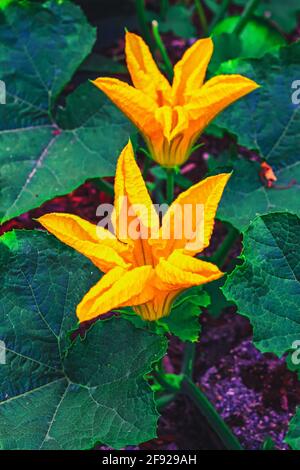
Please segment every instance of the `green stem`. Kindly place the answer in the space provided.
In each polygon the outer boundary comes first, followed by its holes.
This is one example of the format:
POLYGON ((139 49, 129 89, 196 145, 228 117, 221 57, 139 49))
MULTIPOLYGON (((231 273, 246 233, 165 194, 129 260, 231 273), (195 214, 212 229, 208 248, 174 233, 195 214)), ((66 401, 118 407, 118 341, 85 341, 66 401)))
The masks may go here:
POLYGON ((242 13, 239 21, 235 27, 233 31, 236 35, 240 35, 247 23, 249 19, 250 19, 257 7, 260 2, 260 0, 249 0, 242 13))
POLYGON ((167 14, 167 12, 169 8, 169 0, 160 0, 160 13, 162 18, 165 19, 167 14))
POLYGON ((110 196, 114 197, 114 188, 112 184, 102 179, 98 178, 99 179, 94 179, 93 182, 95 185, 99 190, 104 192, 110 196))
POLYGON ((182 384, 182 391, 193 400, 195 404, 199 409, 208 422, 211 427, 216 433, 224 445, 228 450, 243 450, 243 448, 237 439, 205 395, 196 384, 194 384, 190 378, 184 377, 182 384))
POLYGON ((154 19, 152 22, 152 30, 155 42, 159 50, 165 65, 167 75, 170 81, 172 81, 173 77, 173 67, 164 44, 160 35, 159 30, 158 22, 154 19))
POLYGON ((156 403, 156 404, 158 411, 160 411, 173 401, 176 397, 176 393, 167 393, 169 394, 165 394, 155 399, 156 403))
POLYGON ((186 375, 188 377, 192 378, 194 366, 195 352, 195 347, 196 347, 195 343, 188 341, 185 344, 182 367, 182 374, 186 375))
POLYGON ((223 242, 222 243, 211 258, 211 262, 212 262, 221 268, 222 268, 228 257, 231 248, 235 242, 236 242, 240 235, 237 229, 235 229, 232 225, 228 225, 228 232, 223 242))
POLYGON ((195 1, 195 5, 198 15, 201 27, 202 27, 203 33, 205 35, 207 35, 208 30, 208 26, 206 17, 205 13, 201 0, 193 0, 195 1))
POLYGON ((151 50, 153 54, 155 50, 155 45, 152 38, 150 29, 148 26, 146 14, 145 4, 145 0, 135 0, 136 10, 140 28, 143 36, 151 50))
POLYGON ((210 33, 216 25, 224 16, 231 2, 231 0, 223 0, 219 7, 218 11, 215 15, 210 25, 209 29, 210 33))
POLYGON ((157 370, 153 370, 152 372, 153 376, 158 383, 160 385, 167 391, 171 393, 175 393, 178 392, 164 377, 164 373, 161 371, 157 370))
POLYGON ((173 202, 174 196, 175 174, 174 169, 170 168, 168 168, 167 170, 166 168, 167 182, 167 189, 166 194, 167 204, 169 204, 169 205, 173 202))

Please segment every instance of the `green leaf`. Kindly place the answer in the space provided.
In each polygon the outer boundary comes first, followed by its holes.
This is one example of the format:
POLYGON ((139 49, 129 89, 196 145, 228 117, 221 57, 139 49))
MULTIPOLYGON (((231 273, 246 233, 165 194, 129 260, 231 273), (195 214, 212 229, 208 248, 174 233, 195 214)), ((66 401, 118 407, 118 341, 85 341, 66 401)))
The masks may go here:
POLYGON ((300 219, 295 215, 288 213, 273 213, 256 218, 244 234, 243 264, 237 267, 227 278, 223 291, 227 299, 236 302, 238 313, 249 318, 253 328, 255 345, 262 353, 271 352, 280 356, 292 349, 293 341, 300 339, 300 255, 299 251, 300 237, 300 219))
POLYGON ((295 415, 292 419, 289 424, 289 430, 285 438, 285 442, 294 450, 300 450, 300 407, 298 407, 295 415))
POLYGON ((66 353, 67 332, 74 324, 74 312, 76 305, 89 288, 99 278, 100 273, 88 260, 45 233, 21 231, 8 234, 1 238, 2 243, 0 253, 2 270, 0 320, 0 339, 6 344, 6 364, 0 366, 0 448, 8 449, 89 449, 99 442, 118 448, 128 444, 136 444, 155 437, 158 416, 153 399, 153 393, 143 377, 151 370, 151 363, 158 360, 166 351, 166 339, 138 329, 124 319, 114 318, 110 320, 96 322, 83 340, 78 337, 66 353))
POLYGON ((176 336, 183 341, 190 341, 195 342, 199 339, 200 329, 199 317, 202 312, 201 307, 207 307, 210 303, 210 298, 209 294, 200 288, 196 287, 188 290, 182 294, 174 304, 174 305, 169 316, 163 318, 157 322, 160 325, 166 327, 168 331, 176 336))
POLYGON ((219 34, 213 34, 214 51, 208 68, 210 74, 215 74, 219 67, 222 63, 232 59, 235 59, 240 56, 242 49, 242 44, 240 38, 235 35, 224 32, 219 34))
POLYGON ((225 110, 214 123, 237 136, 239 144, 254 150, 271 165, 278 179, 276 183, 277 189, 265 189, 259 178, 259 167, 253 162, 246 162, 238 161, 234 167, 234 174, 226 189, 219 210, 219 215, 221 219, 228 221, 240 229, 246 227, 256 214, 282 210, 286 210, 299 213, 299 206, 297 202, 300 182, 300 106, 291 98, 295 91, 292 87, 292 83, 300 77, 300 42, 283 48, 275 54, 268 54, 261 59, 246 61, 237 61, 225 64, 221 69, 223 73, 239 73, 255 80, 262 87, 225 110), (293 184, 287 189, 281 189, 289 186, 292 182, 297 184, 293 184))
POLYGON ((13 3, 11 2, 15 0, 0 0, 0 9, 4 9, 11 3, 13 3))
POLYGON ((191 37, 195 37, 197 33, 192 21, 193 12, 193 8, 188 8, 184 6, 180 5, 173 5, 168 9, 165 20, 159 23, 159 27, 160 31, 165 32, 173 32, 177 36, 187 39, 190 39, 191 37))
MULTIPOLYGON (((275 47, 286 45, 286 40, 272 25, 262 18, 254 18, 248 21, 245 27, 239 36, 235 36, 233 32, 240 19, 240 16, 232 16, 221 21, 212 31, 214 42, 217 41, 217 52, 220 56, 221 52, 224 54, 224 60, 239 58, 259 58, 275 47), (233 43, 240 43, 240 55, 234 55, 236 45, 233 43), (219 35, 225 36, 226 41, 222 45, 219 35), (232 52, 225 46, 232 46, 232 52)), ((214 52, 213 58, 214 60, 215 53, 214 52)))
POLYGON ((113 175, 118 154, 127 141, 132 128, 127 121, 101 93, 90 84, 80 87, 67 101, 67 111, 69 122, 61 119, 60 114, 56 115, 56 103, 61 92, 90 51, 95 39, 95 31, 87 22, 80 9, 67 1, 59 4, 53 0, 44 4, 13 4, 5 10, 0 20, 0 67, 2 71, 1 79, 5 82, 7 99, 5 105, 0 106, 0 172, 1 184, 0 217, 4 221, 19 215, 40 205, 48 199, 70 192, 89 178, 113 175))
POLYGON ((174 303, 169 316, 161 318, 155 322, 146 322, 130 308, 117 310, 121 313, 137 328, 146 329, 160 335, 167 333, 173 334, 183 341, 190 341, 194 342, 198 340, 201 329, 199 321, 199 317, 202 312, 201 307, 207 307, 211 302, 209 294, 201 287, 197 286, 183 292, 174 303))
MULTIPOLYGON (((221 220, 229 222, 240 230, 246 229, 251 221, 258 215, 272 212, 285 211, 290 211, 300 216, 299 195, 300 169, 300 165, 291 164, 279 169, 276 173, 278 180, 278 185, 287 189, 266 188, 259 176, 260 166, 257 162, 240 159, 234 163, 233 168, 226 168, 226 172, 233 169, 233 173, 226 187, 221 201, 219 207, 217 216, 221 220), (288 187, 293 180, 297 180, 298 183, 288 187)), ((223 171, 219 166, 217 172, 223 171)))
MULTIPOLYGON (((285 32, 290 33, 296 28, 297 24, 297 18, 300 12, 300 7, 299 0, 286 0, 283 3, 282 0, 265 0, 259 4, 255 11, 256 13, 261 15, 265 17, 278 24, 285 32)), ((235 3, 239 5, 246 5, 248 2, 248 0, 235 0, 235 3)))
POLYGON ((227 308, 233 306, 234 304, 226 299, 221 289, 226 281, 226 276, 219 279, 209 283, 204 286, 205 291, 207 292, 211 300, 211 301, 208 307, 209 312, 212 316, 216 318, 220 316, 226 307, 227 308))
POLYGON ((262 446, 262 450, 270 451, 271 450, 276 450, 276 444, 270 436, 267 436, 264 441, 262 446))
POLYGON ((284 47, 275 53, 265 55, 262 59, 255 59, 247 61, 239 60, 224 64, 219 72, 226 73, 239 73, 255 80, 261 87, 239 101, 220 114, 215 123, 237 136, 239 144, 257 151, 261 157, 272 165, 275 170, 295 164, 294 170, 299 163, 300 147, 300 104, 293 103, 292 96, 295 91, 292 87, 293 81, 298 80, 300 75, 300 42, 287 47, 284 47))

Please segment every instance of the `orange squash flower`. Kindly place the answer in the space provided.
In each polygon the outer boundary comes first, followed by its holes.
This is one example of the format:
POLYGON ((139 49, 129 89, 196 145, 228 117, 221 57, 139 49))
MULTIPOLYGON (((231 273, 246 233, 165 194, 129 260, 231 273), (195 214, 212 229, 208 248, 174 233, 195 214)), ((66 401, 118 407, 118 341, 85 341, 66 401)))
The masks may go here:
POLYGON ((147 46, 141 37, 135 34, 127 32, 125 50, 128 69, 134 86, 114 78, 99 78, 92 82, 109 97, 113 102, 135 125, 141 132, 153 159, 162 166, 169 168, 182 165, 188 158, 198 138, 205 128, 219 113, 236 100, 256 89, 258 85, 253 81, 240 75, 222 75, 216 76, 204 83, 207 67, 213 52, 213 43, 211 38, 198 40, 185 52, 182 58, 174 67, 174 77, 172 86, 159 70, 147 46))
POLYGON ((219 278, 223 274, 214 264, 193 257, 209 245, 214 223, 214 219, 219 201, 230 174, 221 174, 210 177, 193 186, 179 196, 168 209, 160 223, 158 214, 153 205, 140 171, 135 160, 131 142, 122 151, 118 161, 115 180, 115 199, 113 216, 114 234, 104 228, 93 224, 74 215, 61 213, 46 214, 38 219, 44 227, 62 241, 87 257, 105 274, 99 281, 85 296, 77 308, 77 316, 81 322, 88 320, 120 307, 132 306, 137 313, 147 320, 156 320, 169 314, 173 300, 184 290, 192 286, 204 284, 219 278), (191 209, 188 216, 193 223, 193 230, 189 232, 182 231, 182 236, 177 238, 178 226, 177 209, 186 206, 191 209), (131 238, 123 231, 122 222, 124 211, 124 201, 128 201, 128 218, 126 222, 135 221, 140 228, 139 236, 131 238), (203 206, 203 217, 197 221, 196 212, 198 203, 203 206), (144 228, 152 230, 153 238, 141 237, 144 228))

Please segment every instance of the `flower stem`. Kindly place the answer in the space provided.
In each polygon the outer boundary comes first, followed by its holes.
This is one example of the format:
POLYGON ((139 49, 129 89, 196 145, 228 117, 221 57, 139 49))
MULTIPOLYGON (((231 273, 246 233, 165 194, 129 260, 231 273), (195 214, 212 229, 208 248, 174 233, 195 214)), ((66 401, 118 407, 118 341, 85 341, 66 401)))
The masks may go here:
POLYGON ((150 28, 148 26, 146 14, 145 4, 145 0, 135 0, 136 10, 140 28, 143 36, 145 40, 148 44, 150 48, 152 53, 154 53, 155 49, 155 45, 153 40, 151 34, 150 28))
POLYGON ((208 26, 206 17, 205 13, 201 0, 195 0, 195 5, 198 15, 201 27, 202 27, 203 32, 204 36, 206 36, 208 31, 208 26))
POLYGON ((182 383, 182 391, 193 400, 195 404, 199 409, 208 422, 211 427, 217 434, 224 445, 228 450, 243 450, 243 448, 237 439, 231 431, 217 411, 197 385, 188 377, 184 377, 182 383))
POLYGON ((182 368, 182 374, 185 374, 185 376, 192 378, 194 366, 195 352, 195 343, 188 341, 186 343, 185 341, 185 346, 184 350, 182 368))
POLYGON ((168 168, 166 169, 167 181, 167 189, 166 193, 167 203, 170 205, 172 202, 174 198, 174 192, 175 176, 174 169, 170 168, 168 168))
POLYGON ((159 30, 158 22, 154 19, 152 22, 152 30, 155 42, 159 50, 165 65, 167 75, 170 81, 172 81, 173 77, 173 67, 164 44, 160 35, 159 30))
POLYGON ((235 242, 236 242, 240 235, 237 229, 231 225, 228 225, 228 232, 223 242, 222 243, 211 258, 211 262, 215 264, 220 268, 222 268, 228 257, 231 248, 235 242))
POLYGON ((242 13, 239 21, 236 25, 233 31, 236 35, 240 35, 247 23, 249 19, 250 19, 257 7, 260 2, 260 0, 249 0, 242 13))

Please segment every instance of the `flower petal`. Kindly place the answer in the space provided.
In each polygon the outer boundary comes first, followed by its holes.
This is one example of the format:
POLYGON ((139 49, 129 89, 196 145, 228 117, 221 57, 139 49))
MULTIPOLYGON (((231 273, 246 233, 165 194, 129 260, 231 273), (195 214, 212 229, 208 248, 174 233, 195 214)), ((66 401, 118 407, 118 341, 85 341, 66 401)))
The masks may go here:
POLYGON ((220 278, 223 274, 216 265, 184 254, 181 250, 175 250, 169 257, 167 260, 162 258, 156 267, 155 272, 159 280, 160 281, 156 281, 158 288, 163 289, 177 290, 190 287, 194 285, 199 285, 207 283, 220 278))
POLYGON ((158 215, 153 205, 144 181, 139 168, 135 160, 131 142, 129 142, 123 150, 118 160, 115 179, 115 210, 113 216, 113 221, 115 228, 115 233, 120 240, 130 242, 130 239, 134 239, 134 236, 129 233, 137 218, 140 224, 140 231, 146 228, 146 238, 150 237, 152 231, 156 233, 159 227, 159 220, 158 215))
POLYGON ((172 88, 173 98, 176 102, 176 104, 183 104, 202 86, 205 76, 208 64, 212 55, 213 49, 213 43, 211 38, 205 38, 197 41, 185 52, 181 60, 174 66, 174 79, 172 88))
MULTIPOLYGON (((187 131, 189 124, 189 117, 188 113, 185 108, 186 107, 180 106, 171 107, 169 106, 162 106, 156 110, 155 115, 156 120, 161 124, 162 130, 164 136, 169 142, 173 139, 177 137, 178 134, 183 134, 184 131, 187 131)), ((175 167, 176 162, 174 162, 175 167)))
POLYGON ((160 126, 156 121, 154 117, 155 109, 158 107, 150 96, 120 80, 113 78, 99 78, 92 82, 92 83, 105 93, 111 100, 134 124, 143 134, 148 135, 160 130, 160 126))
POLYGON ((77 316, 81 322, 89 320, 117 308, 127 306, 133 306, 145 303, 153 297, 153 290, 151 286, 151 279, 154 272, 152 266, 142 266, 129 271, 123 269, 118 267, 112 270, 108 273, 94 286, 90 290, 85 296, 77 307, 77 316))
POLYGON ((136 88, 142 91, 149 96, 155 101, 161 104, 163 104, 164 98, 168 101, 170 99, 171 87, 168 81, 160 71, 155 62, 148 47, 140 36, 129 32, 126 32, 126 44, 125 49, 127 65, 129 71, 134 85, 136 88))
POLYGON ((201 119, 200 125, 198 131, 207 126, 211 120, 215 118, 219 113, 235 101, 251 92, 260 86, 254 81, 240 75, 219 75, 207 81, 197 93, 193 95, 193 101, 187 105, 187 109, 192 120, 201 119))
POLYGON ((163 218, 162 225, 160 232, 160 241, 155 248, 156 256, 160 255, 165 257, 170 253, 177 248, 184 248, 186 252, 193 254, 200 252, 209 245, 214 225, 214 220, 219 202, 221 198, 224 188, 231 174, 220 174, 218 175, 209 177, 193 186, 186 191, 180 194, 167 211, 163 218))
POLYGON ((102 227, 99 227, 75 215, 62 213, 50 213, 42 216, 38 220, 46 229, 64 243, 70 246, 87 257, 101 270, 105 272, 110 269, 116 266, 121 266, 127 269, 130 265, 123 260, 122 255, 127 253, 128 249, 125 244, 119 242, 112 233, 102 227))

